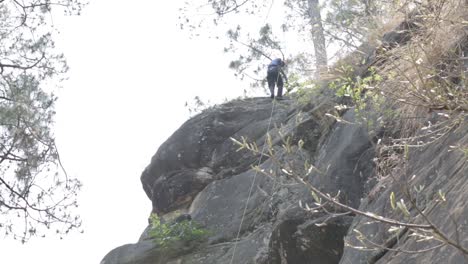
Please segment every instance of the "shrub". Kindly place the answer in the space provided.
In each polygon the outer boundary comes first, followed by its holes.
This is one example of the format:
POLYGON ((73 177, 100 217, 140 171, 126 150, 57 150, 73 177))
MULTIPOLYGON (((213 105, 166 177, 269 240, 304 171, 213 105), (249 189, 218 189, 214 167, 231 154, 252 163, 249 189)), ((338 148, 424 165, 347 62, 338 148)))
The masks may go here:
POLYGON ((180 241, 186 243, 198 242, 202 242, 206 238, 208 234, 207 230, 202 228, 197 224, 193 221, 185 220, 179 222, 169 223, 161 223, 160 218, 156 214, 152 214, 150 218, 152 227, 149 233, 154 242, 163 248, 169 248, 173 246, 176 242, 180 241))

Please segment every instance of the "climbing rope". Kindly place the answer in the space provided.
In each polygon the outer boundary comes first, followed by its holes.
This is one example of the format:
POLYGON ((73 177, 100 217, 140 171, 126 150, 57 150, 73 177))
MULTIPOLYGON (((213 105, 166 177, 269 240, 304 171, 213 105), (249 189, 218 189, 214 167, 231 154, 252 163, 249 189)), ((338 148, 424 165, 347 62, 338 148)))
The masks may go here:
MULTIPOLYGON (((254 176, 251 184, 247 198, 242 215, 241 220, 236 237, 234 244, 233 254, 231 259, 230 264, 234 264, 233 263, 235 256, 237 245, 240 235, 243 223, 247 209, 252 193, 253 189, 255 185, 255 181, 259 170, 255 170, 254 176)), ((272 106, 268 124, 267 129, 267 134, 270 129, 272 119, 276 104, 276 100, 272 100, 272 106)), ((260 156, 257 163, 257 166, 260 166, 261 162, 267 143, 267 137, 265 134, 265 139, 260 156)), ((278 76, 277 81, 279 78, 278 76)))
MULTIPOLYGON (((240 237, 240 235, 247 210, 248 204, 252 195, 253 190, 258 172, 256 169, 250 186, 249 191, 240 222, 239 226, 235 240, 234 245, 232 256, 229 264, 233 264, 234 258, 235 258, 238 241, 240 237)), ((273 100, 268 124, 265 136, 265 140, 262 149, 257 163, 257 167, 261 166, 261 161, 265 151, 265 147, 267 146, 267 135, 270 129, 273 115, 276 105, 276 100, 273 100)), ((265 18, 265 23, 266 23, 273 5, 274 1, 273 0, 271 4, 266 17, 265 18)), ((277 84, 281 73, 278 71, 277 79, 275 83, 276 86, 277 84)), ((270 91, 274 96, 274 90, 270 91)), ((276 185, 276 180, 275 183, 276 185)))

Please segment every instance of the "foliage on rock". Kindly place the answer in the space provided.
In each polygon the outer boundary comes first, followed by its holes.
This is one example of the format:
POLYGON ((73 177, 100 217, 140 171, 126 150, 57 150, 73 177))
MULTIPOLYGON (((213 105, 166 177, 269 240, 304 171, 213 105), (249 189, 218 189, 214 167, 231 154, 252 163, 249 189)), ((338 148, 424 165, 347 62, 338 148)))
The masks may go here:
POLYGON ((189 220, 184 220, 179 222, 169 223, 162 223, 160 218, 156 214, 152 214, 150 218, 151 224, 151 229, 149 233, 150 238, 159 246, 166 249, 170 249, 175 246, 175 242, 181 242, 185 245, 192 245, 203 242, 208 235, 208 231, 202 228, 196 223, 189 220))

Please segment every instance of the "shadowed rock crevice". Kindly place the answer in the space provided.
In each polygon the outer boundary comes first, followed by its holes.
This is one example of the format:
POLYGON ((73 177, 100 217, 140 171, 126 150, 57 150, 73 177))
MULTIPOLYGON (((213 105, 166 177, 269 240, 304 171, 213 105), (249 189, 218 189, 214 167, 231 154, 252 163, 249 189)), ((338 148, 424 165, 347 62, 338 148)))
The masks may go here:
POLYGON ((309 220, 303 223, 292 220, 286 221, 277 226, 273 232, 270 244, 270 258, 266 263, 276 264, 289 263, 309 263, 332 264, 339 263, 344 248, 343 237, 345 236, 352 219, 351 217, 344 217, 331 220, 326 223, 322 223, 316 220, 315 221, 309 220))

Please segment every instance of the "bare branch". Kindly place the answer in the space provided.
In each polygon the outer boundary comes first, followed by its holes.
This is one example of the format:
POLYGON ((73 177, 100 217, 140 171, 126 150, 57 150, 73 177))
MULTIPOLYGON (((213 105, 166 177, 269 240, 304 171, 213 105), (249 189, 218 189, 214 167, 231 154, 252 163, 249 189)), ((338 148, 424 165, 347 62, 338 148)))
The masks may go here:
POLYGON ((44 58, 45 60, 45 53, 42 53, 41 59, 40 57, 35 63, 34 63, 30 65, 26 66, 17 65, 11 64, 4 64, 0 62, 0 74, 3 74, 4 70, 4 68, 12 68, 24 70, 28 70, 33 68, 37 66, 44 58))
POLYGON ((236 11, 250 0, 246 0, 239 4, 234 0, 234 3, 232 7, 226 7, 226 9, 225 10, 221 10, 219 7, 216 11, 216 14, 220 16, 227 15, 225 14, 231 13, 236 11))
POLYGON ((261 50, 249 44, 247 44, 238 40, 234 38, 231 40, 233 40, 238 43, 252 50, 269 59, 269 60, 273 60, 261 50))

